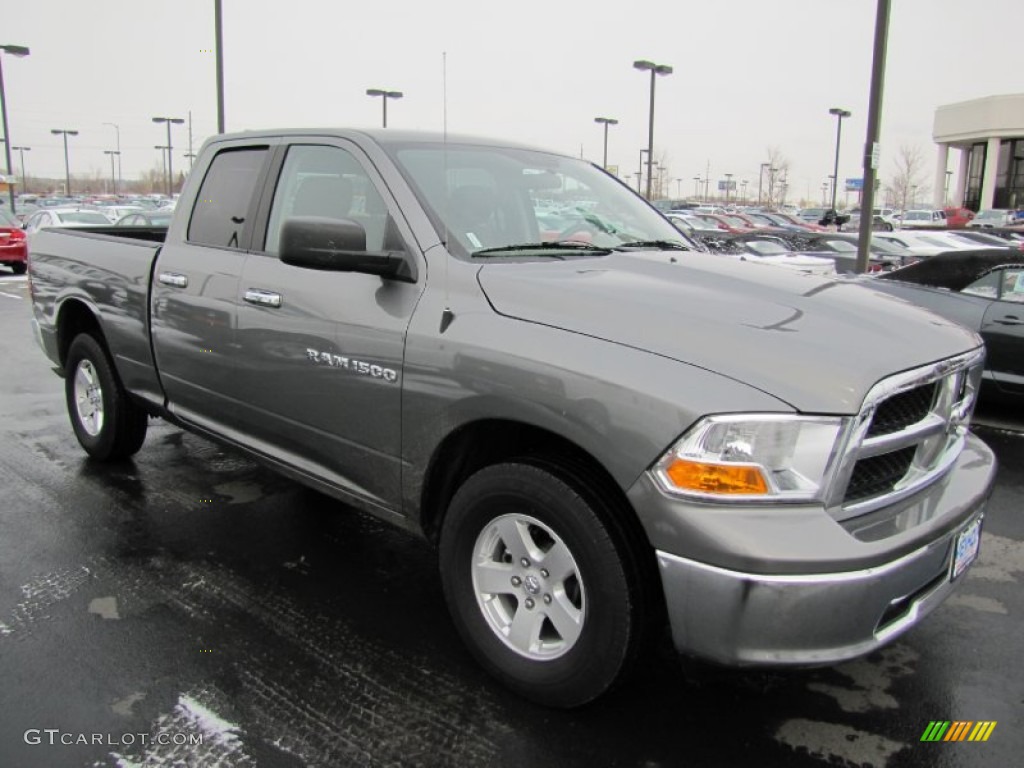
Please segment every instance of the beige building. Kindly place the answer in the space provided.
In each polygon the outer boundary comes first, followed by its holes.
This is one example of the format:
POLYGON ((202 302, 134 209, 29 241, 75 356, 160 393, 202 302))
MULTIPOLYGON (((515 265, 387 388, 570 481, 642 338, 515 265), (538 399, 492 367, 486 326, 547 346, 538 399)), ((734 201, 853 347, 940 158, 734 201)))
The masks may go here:
POLYGON ((975 211, 988 208, 1024 208, 1024 93, 993 96, 941 106, 936 110, 932 137, 938 146, 933 202, 936 208, 942 208, 948 193, 949 205, 965 205, 975 211), (959 152, 956 174, 947 175, 951 147, 959 152))

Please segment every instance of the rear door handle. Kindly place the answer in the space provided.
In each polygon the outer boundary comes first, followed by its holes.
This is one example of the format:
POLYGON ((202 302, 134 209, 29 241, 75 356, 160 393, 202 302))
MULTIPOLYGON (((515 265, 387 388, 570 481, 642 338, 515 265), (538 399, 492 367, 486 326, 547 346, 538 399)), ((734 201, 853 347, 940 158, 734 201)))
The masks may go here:
POLYGON ((185 288, 188 284, 187 276, 181 274, 165 272, 160 274, 158 278, 160 283, 180 288, 185 288))
POLYGON ((995 323, 1003 325, 1020 325, 1024 324, 1024 322, 1016 316, 1008 315, 993 320, 995 323))
POLYGON ((263 290, 249 288, 244 295, 244 299, 246 302, 262 306, 277 308, 281 306, 282 302, 282 297, 280 294, 263 290))

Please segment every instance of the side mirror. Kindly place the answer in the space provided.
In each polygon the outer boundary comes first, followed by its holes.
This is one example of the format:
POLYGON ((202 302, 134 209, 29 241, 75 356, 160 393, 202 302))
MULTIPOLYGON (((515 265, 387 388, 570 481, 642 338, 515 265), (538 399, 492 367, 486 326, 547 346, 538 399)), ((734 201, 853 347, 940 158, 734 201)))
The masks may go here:
POLYGON ((403 251, 366 251, 366 232, 361 224, 352 220, 306 216, 289 218, 282 224, 280 239, 280 260, 287 264, 304 268, 331 271, 364 273, 409 282, 415 282, 410 269, 408 258, 403 251))

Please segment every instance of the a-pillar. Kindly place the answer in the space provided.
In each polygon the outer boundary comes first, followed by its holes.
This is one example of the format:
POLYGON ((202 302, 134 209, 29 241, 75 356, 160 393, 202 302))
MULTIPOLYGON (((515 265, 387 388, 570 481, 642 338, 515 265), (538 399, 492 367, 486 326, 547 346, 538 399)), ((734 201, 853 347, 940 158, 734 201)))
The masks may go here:
POLYGON ((1001 141, 999 137, 993 137, 988 140, 979 208, 981 210, 993 208, 999 157, 999 153, 1001 141))

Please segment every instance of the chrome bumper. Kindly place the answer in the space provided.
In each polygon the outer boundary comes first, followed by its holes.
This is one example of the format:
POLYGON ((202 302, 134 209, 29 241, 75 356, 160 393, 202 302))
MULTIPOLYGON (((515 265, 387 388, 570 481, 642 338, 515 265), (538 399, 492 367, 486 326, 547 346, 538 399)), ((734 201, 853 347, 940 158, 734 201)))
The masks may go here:
POLYGON ((660 551, 656 552, 676 646, 679 651, 730 665, 809 665, 839 662, 864 655, 897 637, 937 607, 964 577, 950 580, 952 549, 959 528, 919 550, 882 566, 856 571, 807 575, 769 576, 726 570, 660 551))

